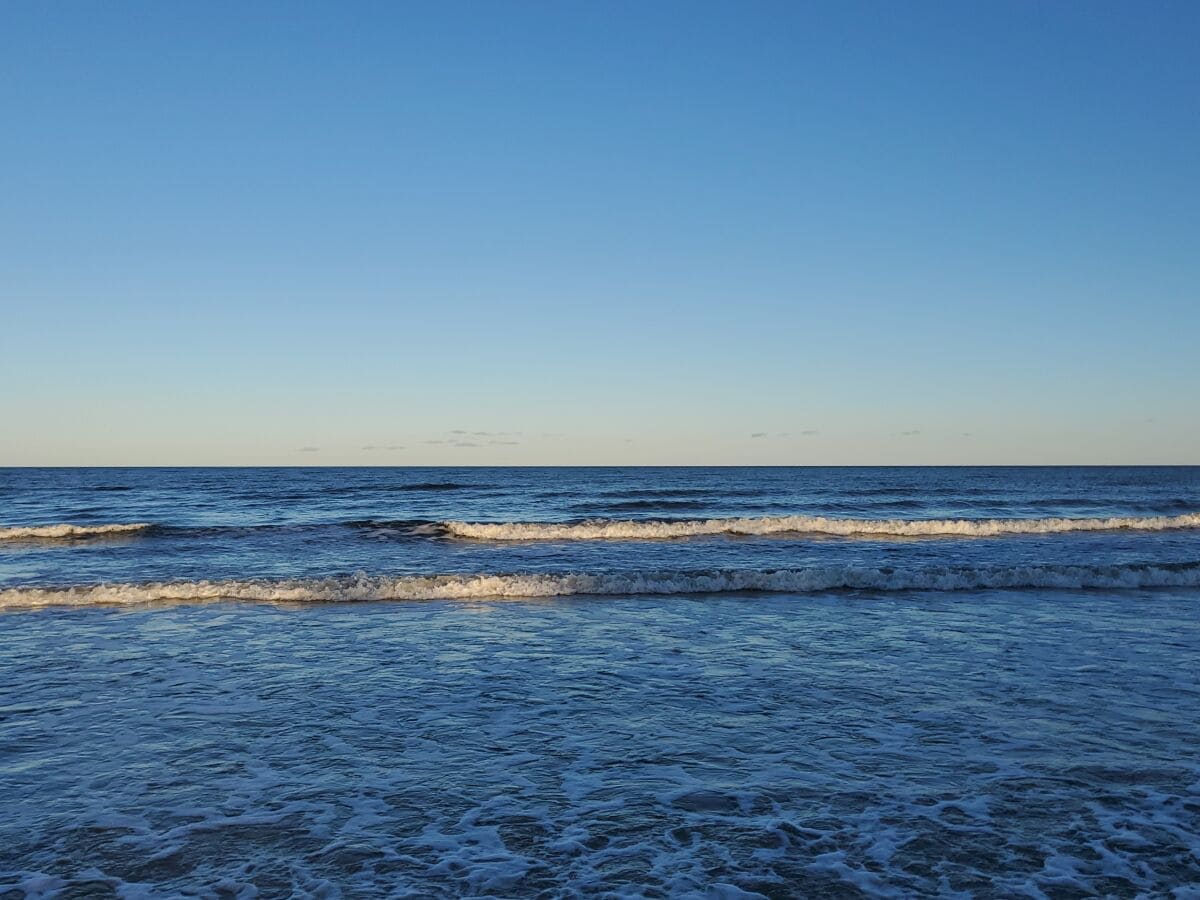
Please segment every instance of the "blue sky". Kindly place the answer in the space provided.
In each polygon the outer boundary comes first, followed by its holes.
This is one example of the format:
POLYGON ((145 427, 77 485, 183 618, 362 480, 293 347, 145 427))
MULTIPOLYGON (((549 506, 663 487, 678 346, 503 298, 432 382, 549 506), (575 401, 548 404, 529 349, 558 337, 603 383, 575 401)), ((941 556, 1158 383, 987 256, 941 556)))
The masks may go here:
POLYGON ((0 464, 1200 463, 1200 68, 1200 7, 1193 3, 145 3, 13 2, 0 5, 0 378, 0 464))

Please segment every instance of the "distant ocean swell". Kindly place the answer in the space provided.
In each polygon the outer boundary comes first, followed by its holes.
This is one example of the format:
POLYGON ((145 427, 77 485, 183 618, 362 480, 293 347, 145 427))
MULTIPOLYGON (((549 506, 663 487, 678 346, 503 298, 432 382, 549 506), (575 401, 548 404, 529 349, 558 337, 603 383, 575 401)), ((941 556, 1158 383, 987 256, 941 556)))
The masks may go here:
POLYGON ((358 575, 308 579, 192 581, 37 588, 22 587, 0 590, 0 608, 112 605, 164 602, 189 603, 222 600, 261 602, 310 602, 532 598, 580 595, 662 595, 749 592, 805 593, 842 590, 905 591, 909 590, 962 591, 985 589, 1121 589, 1200 586, 1200 562, 1173 564, 1132 564, 1111 566, 1047 565, 911 568, 833 566, 792 569, 745 569, 702 571, 653 571, 609 574, 545 573, 377 576, 358 575))
POLYGON ((953 536, 974 537, 1123 530, 1154 531, 1200 528, 1200 513, 1192 512, 1181 515, 1093 518, 894 519, 839 518, 797 515, 766 517, 658 520, 593 519, 580 522, 482 522, 414 520, 365 520, 334 523, 241 525, 235 526, 171 526, 142 523, 121 523, 88 525, 63 523, 43 525, 0 527, 0 540, 55 540, 135 534, 141 532, 206 534, 267 529, 300 529, 344 527, 405 532, 420 537, 446 536, 495 541, 654 540, 722 535, 765 536, 795 534, 897 537, 953 536))

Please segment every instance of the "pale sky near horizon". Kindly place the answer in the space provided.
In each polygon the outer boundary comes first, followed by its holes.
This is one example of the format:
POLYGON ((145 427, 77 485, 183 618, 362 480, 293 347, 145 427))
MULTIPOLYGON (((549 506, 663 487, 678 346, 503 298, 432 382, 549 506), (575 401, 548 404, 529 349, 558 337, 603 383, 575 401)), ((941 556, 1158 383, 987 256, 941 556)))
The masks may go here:
POLYGON ((811 3, 134 3, 16 1, 0 5, 0 465, 1200 463, 1200 4, 1171 2, 811 3))

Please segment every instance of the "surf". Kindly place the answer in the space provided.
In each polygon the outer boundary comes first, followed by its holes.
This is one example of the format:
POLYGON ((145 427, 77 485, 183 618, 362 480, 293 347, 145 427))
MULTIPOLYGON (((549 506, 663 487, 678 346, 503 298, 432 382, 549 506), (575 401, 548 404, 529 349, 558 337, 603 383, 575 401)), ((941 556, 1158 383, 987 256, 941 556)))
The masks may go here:
POLYGON ((0 608, 126 605, 161 603, 248 602, 289 603, 525 599, 583 596, 694 595, 742 592, 807 594, 848 590, 886 593, 918 590, 956 592, 986 589, 1123 589, 1200 586, 1200 562, 1167 564, 968 566, 935 566, 904 568, 837 565, 779 569, 645 570, 617 573, 477 573, 430 575, 375 576, 362 574, 319 578, 220 580, 101 584, 55 587, 17 587, 0 590, 0 608))
POLYGON ((1200 512, 1180 515, 1094 518, 919 519, 870 519, 793 515, 789 516, 671 520, 620 520, 598 519, 574 523, 522 522, 499 523, 450 521, 441 524, 445 532, 454 537, 495 541, 656 540, 722 535, 764 536, 798 534, 845 536, 914 537, 938 536, 988 537, 1023 534, 1051 534, 1090 531, 1134 530, 1149 531, 1200 528, 1200 512))
POLYGON ((80 538, 141 532, 151 528, 150 523, 114 523, 90 525, 82 525, 66 523, 44 525, 0 527, 0 540, 52 540, 80 538))

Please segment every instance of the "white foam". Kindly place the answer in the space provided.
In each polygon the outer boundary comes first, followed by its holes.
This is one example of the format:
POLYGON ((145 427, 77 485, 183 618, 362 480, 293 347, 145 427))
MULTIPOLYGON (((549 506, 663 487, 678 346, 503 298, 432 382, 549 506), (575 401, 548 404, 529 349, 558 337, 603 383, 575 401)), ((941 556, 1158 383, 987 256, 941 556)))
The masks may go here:
POLYGON ((735 535, 816 534, 847 536, 896 536, 911 537, 949 535, 984 537, 1014 534, 1046 534, 1087 531, 1130 530, 1158 531, 1176 529, 1200 528, 1200 512, 1169 516, 1091 518, 981 519, 847 519, 806 516, 792 516, 669 521, 594 520, 578 523, 476 523, 453 521, 442 523, 447 533, 458 537, 502 541, 561 540, 635 540, 680 538, 725 534, 735 535))
POLYGON ((62 523, 45 525, 0 527, 0 540, 45 539, 64 539, 144 531, 152 526, 148 523, 122 523, 87 525, 62 523))
POLYGON ((740 569, 703 572, 651 571, 616 574, 561 573, 376 576, 357 575, 316 579, 196 581, 89 585, 57 588, 16 587, 0 590, 0 608, 22 608, 61 605, 75 606, 118 605, 163 602, 189 603, 225 600, 259 602, 311 602, 533 598, 581 595, 655 595, 700 594, 744 591, 802 593, 845 589, 887 591, 921 590, 956 591, 983 589, 1118 589, 1160 587, 1200 587, 1200 562, 1169 566, 1133 565, 1096 566, 1076 565, 1032 565, 984 567, 929 567, 906 569, 846 566, 829 566, 798 569, 740 569))

